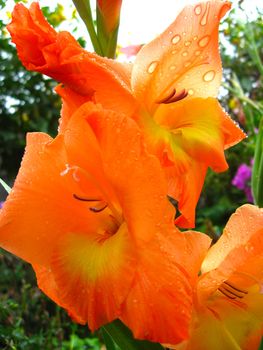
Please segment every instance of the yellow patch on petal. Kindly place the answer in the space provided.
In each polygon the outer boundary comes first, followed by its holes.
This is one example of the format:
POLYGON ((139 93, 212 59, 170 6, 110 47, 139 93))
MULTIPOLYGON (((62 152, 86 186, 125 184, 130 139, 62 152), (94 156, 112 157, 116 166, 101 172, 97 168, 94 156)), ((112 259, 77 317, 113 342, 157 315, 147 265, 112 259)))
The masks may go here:
POLYGON ((128 293, 132 282, 136 266, 136 255, 133 243, 130 238, 128 233, 126 224, 122 224, 116 233, 112 235, 106 231, 87 234, 77 233, 70 233, 64 236, 58 245, 55 253, 53 257, 52 270, 54 274, 56 283, 60 291, 60 299, 70 313, 76 314, 87 323, 92 330, 96 329, 101 325, 111 321, 120 315, 120 308, 128 293))

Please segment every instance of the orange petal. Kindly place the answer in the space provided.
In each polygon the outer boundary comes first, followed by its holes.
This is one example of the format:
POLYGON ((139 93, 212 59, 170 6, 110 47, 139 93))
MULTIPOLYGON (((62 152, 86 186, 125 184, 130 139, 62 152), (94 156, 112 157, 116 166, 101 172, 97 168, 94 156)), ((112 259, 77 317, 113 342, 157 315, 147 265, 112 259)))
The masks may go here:
MULTIPOLYGON (((191 157, 198 161, 203 163, 217 171, 224 171, 228 167, 224 156, 225 140, 228 138, 229 132, 224 126, 224 122, 227 118, 224 113, 217 100, 213 98, 201 99, 203 98, 194 98, 189 100, 185 100, 167 105, 161 104, 154 114, 154 118, 158 124, 168 129, 172 135, 170 141, 174 143, 191 157)), ((241 138, 238 132, 242 133, 244 139, 245 136, 237 126, 230 120, 227 126, 232 126, 230 130, 233 131, 236 129, 237 138, 236 142, 239 142, 241 138)), ((174 157, 176 164, 176 153, 174 157)), ((235 140, 233 135, 232 140, 235 140)))
POLYGON ((178 92, 185 88, 188 92, 189 96, 198 97, 216 97, 220 85, 222 72, 221 63, 218 47, 218 26, 220 20, 230 8, 230 2, 215 0, 200 3, 196 5, 186 6, 171 25, 159 36, 141 49, 136 58, 132 75, 132 88, 136 97, 147 106, 149 111, 151 111, 156 108, 155 102, 168 96, 174 87, 178 92))
POLYGON ((207 166, 194 160, 193 160, 190 168, 185 172, 183 176, 168 174, 170 178, 170 185, 169 192, 171 196, 178 201, 178 208, 181 215, 176 218, 175 223, 178 227, 185 228, 191 228, 195 227, 195 214, 196 208, 204 182, 207 170, 207 166))
POLYGON ((202 266, 203 275, 200 280, 199 287, 201 297, 205 298, 216 290, 224 281, 229 279, 239 286, 245 288, 260 283, 263 279, 263 259, 262 255, 263 243, 263 210, 255 206, 247 204, 240 207, 231 217, 224 230, 222 235, 216 244, 212 246, 207 255, 202 266))
POLYGON ((187 338, 192 306, 192 290, 186 274, 181 269, 176 257, 177 247, 174 247, 174 254, 171 256, 160 251, 160 246, 158 240, 151 240, 144 249, 140 252, 139 261, 139 267, 135 275, 133 286, 125 302, 121 319, 132 331, 135 337, 139 339, 145 339, 157 342, 178 342, 187 338))
POLYGON ((101 103, 106 107, 113 109, 117 109, 123 112, 130 114, 134 111, 135 103, 131 94, 128 80, 129 72, 124 65, 85 51, 71 35, 67 32, 56 33, 45 19, 39 7, 39 3, 33 3, 29 10, 21 4, 16 5, 12 17, 12 22, 8 26, 13 42, 17 45, 18 55, 24 65, 27 69, 36 71, 45 74, 66 85, 79 94, 86 96, 88 101, 93 94, 97 103, 101 103))
POLYGON ((133 286, 125 303, 123 311, 122 320, 131 328, 136 338, 146 339, 158 342, 173 342, 175 343, 187 338, 188 334, 190 317, 192 312, 192 291, 195 287, 202 260, 210 244, 210 239, 205 235, 195 232, 182 233, 170 226, 166 226, 159 229, 156 237, 149 242, 140 252, 138 269, 135 276, 133 286))
POLYGON ((216 297, 207 304, 207 309, 198 312, 194 317, 192 332, 189 340, 182 349, 187 350, 209 350, 214 349, 219 350, 223 349, 258 350, 262 332, 263 320, 263 295, 258 293, 246 297, 240 301, 232 301, 225 297, 216 297))
POLYGON ((108 238, 104 239, 100 234, 96 233, 88 236, 81 233, 71 233, 64 236, 58 244, 53 258, 53 262, 51 267, 59 293, 59 297, 70 313, 78 315, 79 318, 88 323, 89 327, 94 330, 103 324, 111 321, 120 316, 120 306, 126 297, 131 286, 136 266, 136 255, 135 248, 128 233, 126 224, 123 224, 115 234, 108 238))
POLYGON ((0 214, 0 245, 5 249, 17 255, 30 263, 39 264, 49 264, 55 242, 60 236, 66 232, 72 232, 81 230, 85 232, 93 229, 97 226, 96 217, 81 203, 73 198, 73 194, 79 192, 79 186, 73 176, 63 176, 68 160, 64 146, 63 137, 59 136, 54 140, 46 134, 38 133, 33 133, 27 135, 27 145, 25 154, 14 186, 0 214))
POLYGON ((99 107, 94 107, 93 111, 87 114, 87 120, 94 132, 101 147, 101 154, 103 161, 105 174, 110 181, 121 205, 123 211, 123 215, 128 224, 130 230, 134 235, 135 239, 144 240, 148 241, 154 234, 158 225, 163 222, 173 223, 174 211, 166 196, 167 192, 167 182, 163 171, 157 158, 147 153, 144 146, 142 137, 139 128, 133 120, 111 111, 104 110, 99 107))
POLYGON ((76 110, 83 104, 88 101, 88 97, 77 93, 73 90, 68 87, 64 86, 61 84, 54 88, 58 95, 59 94, 62 99, 61 117, 59 121, 59 132, 63 132, 65 129, 69 120, 76 110))

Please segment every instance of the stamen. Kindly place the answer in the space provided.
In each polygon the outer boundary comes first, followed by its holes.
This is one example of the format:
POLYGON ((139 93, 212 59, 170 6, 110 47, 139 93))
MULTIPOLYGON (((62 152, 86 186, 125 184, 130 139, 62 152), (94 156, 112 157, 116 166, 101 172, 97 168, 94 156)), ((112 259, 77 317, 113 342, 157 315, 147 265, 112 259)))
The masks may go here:
POLYGON ((232 284, 231 285, 228 281, 224 281, 225 284, 237 291, 241 293, 248 294, 248 291, 238 288, 232 284))
POLYGON ((165 103, 167 103, 168 100, 172 98, 175 94, 176 93, 176 89, 174 87, 173 89, 169 95, 164 98, 161 99, 156 101, 156 103, 160 104, 165 103))
POLYGON ((89 210, 93 212, 98 213, 102 211, 107 208, 108 204, 106 203, 102 208, 90 207, 89 210))
POLYGON ((228 281, 224 281, 218 289, 220 292, 226 296, 231 299, 235 299, 237 298, 242 299, 247 293, 248 295, 248 291, 238 288, 228 281))
POLYGON ((78 200, 82 201, 91 202, 97 202, 95 201, 99 202, 103 200, 100 199, 94 198, 89 198, 81 197, 75 194, 73 194, 73 197, 78 200))
POLYGON ((245 296, 243 295, 239 295, 236 291, 232 291, 229 289, 228 289, 224 286, 223 286, 220 288, 224 290, 224 291, 229 293, 234 296, 239 298, 243 298, 245 296))
POLYGON ((180 93, 176 94, 167 102, 165 103, 171 103, 176 102, 185 98, 188 94, 188 93, 184 88, 180 93))
POLYGON ((184 89, 180 92, 176 94, 176 89, 173 89, 170 94, 166 97, 162 99, 156 101, 156 103, 160 104, 162 103, 167 104, 176 102, 181 100, 188 96, 188 92, 184 89))
POLYGON ((219 291, 227 297, 231 299, 236 299, 236 297, 230 296, 228 293, 227 295, 227 291, 226 293, 222 288, 218 288, 219 291))

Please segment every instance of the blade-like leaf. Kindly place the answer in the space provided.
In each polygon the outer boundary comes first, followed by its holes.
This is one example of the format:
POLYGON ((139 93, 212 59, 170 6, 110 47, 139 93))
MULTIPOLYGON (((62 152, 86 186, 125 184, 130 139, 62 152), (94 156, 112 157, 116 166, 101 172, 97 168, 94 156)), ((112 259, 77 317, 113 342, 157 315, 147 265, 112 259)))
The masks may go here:
POLYGON ((5 181, 0 178, 0 183, 9 195, 10 191, 11 193, 11 187, 8 186, 5 181))
MULTIPOLYGON (((142 341, 134 339, 132 334, 130 330, 119 320, 116 320, 111 323, 104 326, 102 328, 113 340, 121 350, 164 350, 164 348, 159 344, 146 341, 142 341)), ((112 349, 107 349, 110 350, 112 349)))

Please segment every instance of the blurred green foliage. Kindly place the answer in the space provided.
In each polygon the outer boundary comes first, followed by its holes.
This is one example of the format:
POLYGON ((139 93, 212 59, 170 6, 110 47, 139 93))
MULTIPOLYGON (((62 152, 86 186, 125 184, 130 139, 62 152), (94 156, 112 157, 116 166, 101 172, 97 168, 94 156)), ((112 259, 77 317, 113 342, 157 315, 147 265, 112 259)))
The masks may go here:
MULTIPOLYGON (((249 22, 245 19, 240 19, 237 9, 227 16, 221 29, 222 41, 221 49, 224 71, 224 88, 221 94, 221 103, 240 124, 248 135, 247 139, 227 152, 229 171, 221 174, 216 174, 209 171, 197 210, 197 228, 207 233, 216 241, 230 215, 240 205, 247 201, 244 193, 231 185, 231 181, 239 165, 243 162, 249 164, 254 154, 256 134, 256 129, 262 116, 263 100, 263 70, 262 66, 263 54, 262 36, 263 30, 262 13, 258 12, 254 20, 249 22)), ((30 266, 6 252, 0 251, 0 349, 7 350, 83 350, 87 349, 100 350, 102 346, 98 336, 92 336, 86 327, 74 324, 63 310, 58 307, 38 290, 35 277, 30 266)), ((25 134, 29 131, 44 131, 52 135, 56 133, 60 108, 60 100, 53 92, 55 82, 39 74, 26 71, 18 60, 14 46, 10 44, 10 39, 5 28, 6 22, 0 18, 0 61, 0 174, 10 185, 18 170, 25 144, 25 134)), ((65 20, 62 6, 58 5, 52 12, 48 7, 44 8, 45 15, 56 28, 65 20)), ((4 12, 6 1, 0 0, 0 9, 4 12)))

